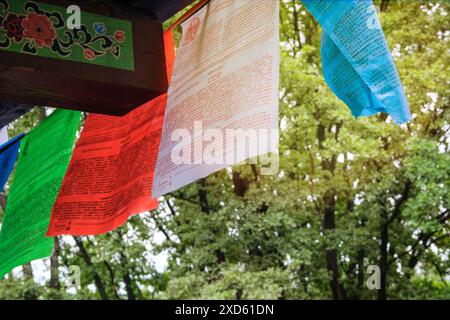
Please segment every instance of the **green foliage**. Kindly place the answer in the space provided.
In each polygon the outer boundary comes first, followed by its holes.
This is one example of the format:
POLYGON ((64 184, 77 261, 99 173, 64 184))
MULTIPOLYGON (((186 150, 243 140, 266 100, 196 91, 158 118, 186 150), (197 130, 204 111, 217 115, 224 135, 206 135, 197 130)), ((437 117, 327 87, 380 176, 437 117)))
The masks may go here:
MULTIPOLYGON (((414 118, 409 124, 398 127, 384 115, 354 119, 347 107, 332 94, 321 75, 320 28, 297 0, 282 0, 281 12, 280 155, 280 173, 273 176, 262 176, 258 165, 241 165, 217 173, 164 197, 158 210, 134 217, 123 227, 106 235, 80 238, 80 242, 91 260, 90 266, 79 245, 70 237, 61 237, 60 268, 61 289, 56 291, 47 284, 37 285, 21 277, 0 281, 0 298, 25 298, 33 289, 39 298, 100 299, 99 278, 109 299, 412 299, 450 299, 449 231, 450 201, 450 124, 449 3, 445 1, 383 1, 382 24, 399 71, 414 118), (366 285, 368 265, 378 265, 381 269, 381 290, 369 290, 366 285), (69 265, 81 266, 81 287, 77 290, 67 282, 69 265), (168 256, 168 266, 163 272, 155 266, 155 257, 158 253, 168 256)), ((10 134, 30 129, 36 122, 37 113, 31 113, 10 127, 10 134)))

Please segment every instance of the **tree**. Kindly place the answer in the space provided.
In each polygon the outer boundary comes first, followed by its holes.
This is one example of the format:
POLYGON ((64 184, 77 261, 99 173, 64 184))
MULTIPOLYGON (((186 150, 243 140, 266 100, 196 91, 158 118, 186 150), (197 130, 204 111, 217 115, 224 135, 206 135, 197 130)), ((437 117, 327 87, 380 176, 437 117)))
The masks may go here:
MULTIPOLYGON (((166 196, 157 210, 133 217, 123 227, 104 235, 93 237, 61 237, 58 269, 61 288, 55 293, 48 284, 31 283, 21 276, 0 281, 0 298, 23 298, 32 287, 38 298, 112 299, 197 298, 258 299, 450 299, 449 231, 450 185, 449 62, 450 4, 444 1, 408 1, 404 0, 376 1, 380 8, 380 18, 403 83, 414 119, 406 125, 397 126, 385 115, 354 119, 345 105, 336 98, 323 80, 320 53, 320 28, 299 1, 283 0, 281 4, 280 165, 279 174, 263 177, 259 165, 241 165, 221 171, 166 196), (76 289, 66 281, 70 265, 81 267, 81 288, 76 289), (370 290, 366 284, 372 265, 380 268, 380 290, 370 290), (168 257, 168 266, 163 272, 155 266, 154 256, 162 253, 168 257)), ((38 111, 33 111, 9 127, 11 136, 30 129, 37 123, 38 111)), ((174 38, 181 39, 178 29, 174 38)))

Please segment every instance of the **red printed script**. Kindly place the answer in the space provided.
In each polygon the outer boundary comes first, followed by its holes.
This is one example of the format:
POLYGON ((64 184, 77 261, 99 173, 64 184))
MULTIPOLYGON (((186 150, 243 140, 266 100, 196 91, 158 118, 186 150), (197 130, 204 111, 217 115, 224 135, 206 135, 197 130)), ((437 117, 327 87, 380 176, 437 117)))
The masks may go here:
MULTIPOLYGON (((70 164, 52 211, 50 222, 46 236, 54 236, 63 234, 78 235, 95 235, 105 233, 122 225, 132 215, 155 209, 158 205, 157 199, 151 199, 152 184, 160 141, 167 98, 166 93, 136 109, 122 117, 116 117, 89 113, 79 140, 74 150, 70 164)), ((174 46, 171 32, 165 32, 164 37, 168 75, 170 75, 174 59, 174 46)))

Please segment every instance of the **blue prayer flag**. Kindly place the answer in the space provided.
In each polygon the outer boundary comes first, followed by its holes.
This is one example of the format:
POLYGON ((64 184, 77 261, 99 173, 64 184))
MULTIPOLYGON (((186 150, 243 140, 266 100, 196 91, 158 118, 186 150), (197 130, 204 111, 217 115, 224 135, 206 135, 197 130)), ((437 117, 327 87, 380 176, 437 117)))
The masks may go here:
POLYGON ((7 181, 14 166, 16 160, 20 145, 20 141, 24 134, 20 134, 12 139, 5 143, 0 146, 0 191, 2 191, 7 181))
POLYGON ((389 114, 397 124, 409 121, 411 117, 409 108, 401 82, 378 18, 376 10, 371 0, 302 0, 305 6, 317 20, 323 29, 322 42, 322 60, 324 77, 331 89, 351 110, 354 116, 366 116, 381 112, 389 114))

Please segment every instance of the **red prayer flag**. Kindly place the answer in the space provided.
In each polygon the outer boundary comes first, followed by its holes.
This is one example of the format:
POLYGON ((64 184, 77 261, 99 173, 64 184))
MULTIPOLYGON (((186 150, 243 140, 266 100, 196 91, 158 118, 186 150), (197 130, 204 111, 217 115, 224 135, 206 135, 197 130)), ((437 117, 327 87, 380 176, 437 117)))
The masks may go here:
MULTIPOLYGON (((54 236, 63 234, 78 235, 95 235, 108 232, 122 225, 132 215, 155 209, 158 205, 157 199, 151 199, 152 183, 159 147, 167 98, 167 94, 163 94, 122 117, 116 117, 89 113, 79 140, 74 150, 70 164, 53 208, 48 229, 47 236, 54 236)), ((170 30, 164 33, 164 39, 166 51, 166 66, 169 79, 172 70, 175 56, 172 34, 170 30)))

